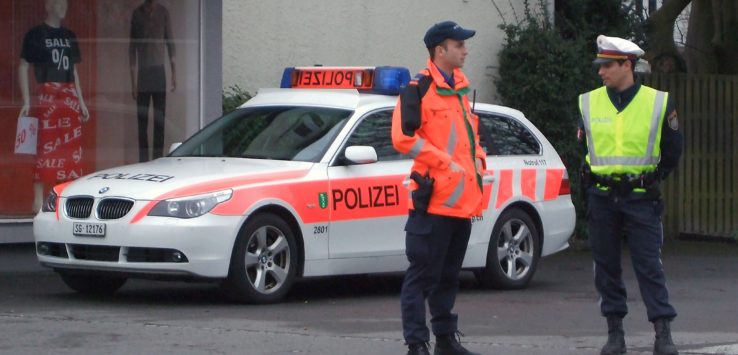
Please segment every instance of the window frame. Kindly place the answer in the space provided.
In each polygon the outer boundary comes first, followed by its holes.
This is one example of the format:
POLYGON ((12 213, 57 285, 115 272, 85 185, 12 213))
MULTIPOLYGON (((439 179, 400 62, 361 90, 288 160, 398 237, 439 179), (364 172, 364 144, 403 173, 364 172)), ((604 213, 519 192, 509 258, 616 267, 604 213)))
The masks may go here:
MULTIPOLYGON (((369 117, 379 112, 387 111, 391 118, 394 113, 394 107, 383 107, 368 111, 362 114, 360 118, 358 118, 356 122, 347 133, 333 157, 329 162, 329 166, 342 166, 353 165, 345 160, 344 162, 345 151, 348 146, 349 140, 363 122, 369 117)), ((389 163, 401 161, 412 160, 407 154, 402 154, 407 158, 391 160, 381 160, 379 155, 377 155, 377 161, 373 164, 382 163, 389 163)), ((390 142, 392 140, 390 132, 390 142)), ((376 150, 377 149, 372 146, 376 150)))
POLYGON ((537 135, 523 122, 514 116, 504 114, 497 112, 480 110, 474 112, 478 117, 479 123, 478 130, 480 137, 480 140, 483 134, 489 145, 488 150, 492 150, 492 152, 487 152, 488 156, 505 157, 528 156, 534 155, 538 156, 542 156, 544 152, 543 144, 537 135), (487 115, 503 119, 509 119, 514 121, 528 131, 538 145, 538 152, 531 154, 500 154, 498 146, 492 135, 482 121, 483 119, 481 115, 487 115))

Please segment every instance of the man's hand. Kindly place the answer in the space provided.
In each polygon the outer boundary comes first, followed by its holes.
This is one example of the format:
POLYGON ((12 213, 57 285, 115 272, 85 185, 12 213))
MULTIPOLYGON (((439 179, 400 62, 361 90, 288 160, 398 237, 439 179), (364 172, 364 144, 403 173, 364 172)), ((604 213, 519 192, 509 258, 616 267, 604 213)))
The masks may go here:
POLYGON ((483 172, 484 168, 484 163, 481 158, 476 158, 475 163, 476 161, 476 166, 477 172, 481 174, 483 172))
POLYGON ((449 169, 454 172, 464 174, 465 172, 463 167, 457 163, 453 161, 451 161, 451 162, 449 165, 449 169))

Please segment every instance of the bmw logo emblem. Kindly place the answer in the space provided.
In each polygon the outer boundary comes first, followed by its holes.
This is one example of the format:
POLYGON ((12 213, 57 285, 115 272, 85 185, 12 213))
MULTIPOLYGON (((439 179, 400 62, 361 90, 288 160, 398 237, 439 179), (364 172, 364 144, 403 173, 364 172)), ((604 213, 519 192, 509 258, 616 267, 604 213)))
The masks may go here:
POLYGON ((110 188, 108 187, 104 187, 99 190, 99 194, 103 194, 107 192, 107 190, 108 192, 110 188))

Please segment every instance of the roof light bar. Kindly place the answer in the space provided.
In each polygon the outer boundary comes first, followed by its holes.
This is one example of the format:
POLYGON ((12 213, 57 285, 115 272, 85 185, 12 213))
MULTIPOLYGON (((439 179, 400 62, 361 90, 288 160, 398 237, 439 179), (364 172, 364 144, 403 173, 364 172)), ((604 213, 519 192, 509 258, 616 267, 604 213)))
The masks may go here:
POLYGON ((356 89, 361 91, 387 95, 397 95, 402 87, 406 86, 410 79, 410 73, 406 67, 383 67, 297 67, 285 68, 280 87, 287 88, 330 89, 356 89))

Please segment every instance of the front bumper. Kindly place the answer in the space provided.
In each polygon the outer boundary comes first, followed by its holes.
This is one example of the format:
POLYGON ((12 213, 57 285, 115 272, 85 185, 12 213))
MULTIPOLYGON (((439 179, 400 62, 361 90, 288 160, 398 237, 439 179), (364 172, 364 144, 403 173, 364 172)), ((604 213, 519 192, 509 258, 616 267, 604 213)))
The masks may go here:
POLYGON ((33 230, 38 260, 42 265, 58 269, 69 269, 125 273, 130 276, 169 277, 225 278, 228 274, 233 246, 240 227, 241 216, 223 216, 208 214, 192 219, 147 216, 136 223, 130 223, 132 212, 123 218, 115 220, 97 220, 94 216, 84 220, 70 219, 60 211, 58 219, 56 213, 39 213, 34 219, 33 230), (73 235, 73 222, 104 223, 106 231, 104 237, 82 237, 73 235))

